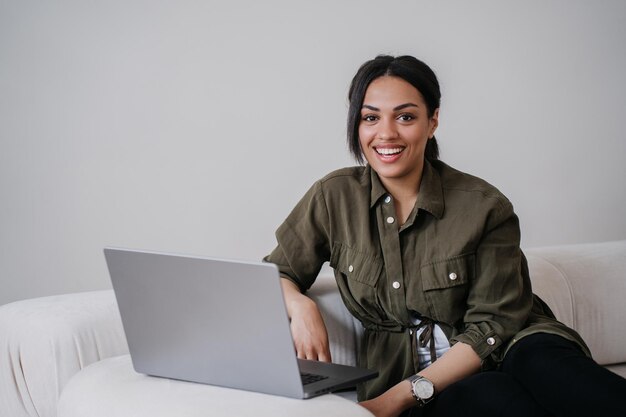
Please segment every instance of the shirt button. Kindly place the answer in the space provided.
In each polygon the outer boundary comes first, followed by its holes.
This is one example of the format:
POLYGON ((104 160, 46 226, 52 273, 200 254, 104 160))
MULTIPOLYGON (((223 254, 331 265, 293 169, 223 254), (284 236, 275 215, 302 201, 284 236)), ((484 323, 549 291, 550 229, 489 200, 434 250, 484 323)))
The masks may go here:
POLYGON ((453 272, 449 274, 449 279, 454 281, 455 280, 457 279, 457 274, 453 272))
POLYGON ((493 337, 489 337, 486 341, 489 346, 493 346, 496 342, 494 338, 493 337))
POLYGON ((399 289, 401 285, 398 281, 394 281, 392 284, 393 288, 395 289, 399 289))
POLYGON ((393 217, 389 217, 386 219, 387 223, 391 224, 395 222, 395 219, 393 217))
POLYGON ((391 202, 391 196, 387 195, 384 200, 384 202, 388 204, 389 203, 391 202))
POLYGON ((353 265, 349 265, 348 270, 349 272, 353 272, 354 270, 354 269, 353 265))

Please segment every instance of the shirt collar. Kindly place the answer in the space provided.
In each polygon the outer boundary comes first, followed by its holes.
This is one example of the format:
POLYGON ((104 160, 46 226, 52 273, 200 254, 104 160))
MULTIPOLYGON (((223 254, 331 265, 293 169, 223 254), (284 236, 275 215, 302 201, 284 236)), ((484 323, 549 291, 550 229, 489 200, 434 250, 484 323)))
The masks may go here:
POLYGON ((417 200, 416 205, 419 208, 427 211, 440 220, 443 214, 445 205, 441 178, 439 173, 428 160, 425 160, 423 173, 417 200))
POLYGON ((370 208, 373 208, 384 195, 385 197, 388 193, 387 191, 381 182, 376 172, 372 169, 369 163, 366 167, 365 174, 366 174, 371 185, 370 208))
MULTIPOLYGON (((420 209, 427 211, 439 219, 443 215, 444 207, 444 199, 442 185, 440 176, 438 172, 427 159, 425 160, 416 206, 420 209)), ((387 195, 388 193, 374 170, 367 164, 365 175, 368 175, 371 185, 370 208, 374 207, 382 197, 387 195)))

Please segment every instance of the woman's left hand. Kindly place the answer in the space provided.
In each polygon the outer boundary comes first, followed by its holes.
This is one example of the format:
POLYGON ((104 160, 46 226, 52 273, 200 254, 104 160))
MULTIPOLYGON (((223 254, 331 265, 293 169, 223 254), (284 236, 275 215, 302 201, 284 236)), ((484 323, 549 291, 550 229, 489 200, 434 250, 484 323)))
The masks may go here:
POLYGON ((391 414, 389 408, 381 400, 381 396, 380 396, 373 399, 361 402, 358 404, 365 408, 377 417, 395 417, 399 414, 391 414))
MULTIPOLYGON (((451 384, 477 372, 480 368, 481 360, 470 345, 460 342, 453 346, 439 359, 419 373, 433 382, 436 392, 441 392, 451 384)), ((358 403, 378 417, 396 417, 407 409, 417 405, 412 393, 411 383, 407 380, 403 380, 379 396, 370 400, 358 403)))
POLYGON ((370 400, 365 401, 358 403, 360 405, 368 410, 377 417, 397 417, 401 413, 412 405, 415 405, 415 401, 411 394, 411 387, 409 382, 404 380, 393 387, 381 395, 370 400))

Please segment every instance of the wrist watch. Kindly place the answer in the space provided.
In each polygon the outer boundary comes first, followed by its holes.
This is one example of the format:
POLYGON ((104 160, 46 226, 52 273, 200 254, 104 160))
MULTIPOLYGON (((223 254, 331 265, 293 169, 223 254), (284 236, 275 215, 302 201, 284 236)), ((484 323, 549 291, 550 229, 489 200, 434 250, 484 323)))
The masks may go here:
POLYGON ((416 401, 418 407, 422 407, 433 399, 435 394, 434 384, 428 379, 420 375, 414 375, 406 379, 411 383, 412 389, 412 394, 416 401))

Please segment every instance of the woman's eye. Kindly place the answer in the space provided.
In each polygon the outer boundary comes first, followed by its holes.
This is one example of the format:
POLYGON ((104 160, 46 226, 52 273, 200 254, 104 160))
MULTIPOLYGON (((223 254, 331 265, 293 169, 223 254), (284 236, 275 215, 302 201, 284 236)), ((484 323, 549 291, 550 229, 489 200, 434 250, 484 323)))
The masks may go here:
POLYGON ((377 117, 373 115, 366 115, 362 117, 362 120, 368 122, 372 122, 378 119, 377 118, 377 117))
POLYGON ((415 119, 415 117, 413 115, 409 114, 402 114, 397 118, 403 121, 410 121, 415 119))

